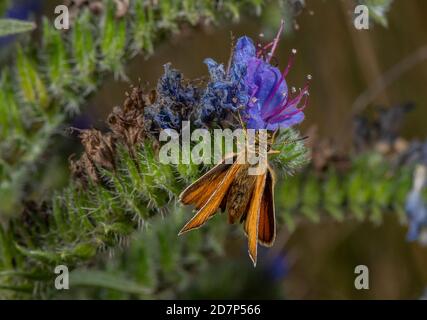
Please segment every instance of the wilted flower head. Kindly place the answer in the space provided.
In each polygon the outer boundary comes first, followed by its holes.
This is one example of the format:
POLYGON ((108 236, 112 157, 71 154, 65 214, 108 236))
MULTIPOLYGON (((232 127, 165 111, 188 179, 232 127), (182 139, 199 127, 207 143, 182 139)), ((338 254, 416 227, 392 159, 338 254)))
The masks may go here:
POLYGON ((304 118, 303 110, 307 103, 308 97, 308 83, 296 96, 291 97, 285 78, 292 64, 292 58, 289 62, 285 70, 282 72, 276 67, 270 64, 270 61, 278 43, 283 27, 283 21, 275 40, 257 51, 252 40, 245 36, 238 39, 234 52, 231 73, 232 78, 244 73, 243 77, 238 80, 242 87, 244 87, 248 97, 244 115, 248 128, 257 129, 265 129, 274 130, 280 128, 286 128, 302 122, 304 118), (269 48, 269 53, 264 54, 269 48))
POLYGON ((145 109, 145 117, 147 122, 152 122, 156 128, 166 129, 168 128, 180 131, 182 121, 189 120, 191 115, 200 103, 200 89, 184 79, 182 73, 172 68, 169 63, 164 65, 164 73, 157 83, 157 87, 155 101, 145 109))

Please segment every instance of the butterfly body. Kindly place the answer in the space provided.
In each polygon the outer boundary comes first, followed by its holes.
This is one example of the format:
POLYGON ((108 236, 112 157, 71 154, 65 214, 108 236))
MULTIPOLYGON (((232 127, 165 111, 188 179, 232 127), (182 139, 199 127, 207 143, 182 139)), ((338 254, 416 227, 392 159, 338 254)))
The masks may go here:
POLYGON ((254 188, 256 179, 256 176, 248 174, 249 165, 242 165, 236 175, 230 187, 226 196, 226 210, 228 217, 228 221, 231 225, 245 217, 248 208, 248 204, 254 188))

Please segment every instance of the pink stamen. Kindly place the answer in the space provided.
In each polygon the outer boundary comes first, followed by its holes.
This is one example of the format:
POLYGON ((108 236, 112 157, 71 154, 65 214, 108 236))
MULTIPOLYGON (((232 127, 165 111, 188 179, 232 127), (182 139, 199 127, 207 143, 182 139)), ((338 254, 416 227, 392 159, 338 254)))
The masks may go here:
POLYGON ((283 31, 284 25, 284 21, 282 18, 279 30, 273 42, 273 45, 271 50, 267 58, 266 62, 269 63, 275 51, 277 46, 280 39, 281 34, 283 31))
MULTIPOLYGON (((290 66, 293 61, 289 61, 287 68, 283 71, 279 80, 269 94, 269 95, 264 103, 263 108, 268 104, 274 95, 277 91, 279 87, 283 81, 285 77, 289 71, 290 66)), ((269 111, 265 116, 268 117, 274 112, 277 107, 277 105, 269 111)), ((287 95, 284 96, 279 104, 280 105, 282 105, 285 99, 286 101, 287 99, 287 95)))
POLYGON ((287 120, 291 118, 295 115, 300 113, 303 111, 300 109, 297 110, 291 113, 285 115, 281 117, 276 118, 275 120, 274 118, 274 123, 282 122, 287 120))
MULTIPOLYGON (((293 52, 291 56, 289 58, 288 63, 286 68, 283 72, 280 79, 268 96, 266 102, 263 104, 266 105, 271 100, 272 96, 276 93, 278 88, 282 82, 289 72, 294 62, 295 53, 293 52)), ((271 115, 277 107, 277 104, 271 111, 266 114, 267 117, 271 115)), ((288 98, 287 95, 281 100, 281 101, 279 105, 282 105, 284 101, 284 100, 288 98)))
POLYGON ((272 46, 274 42, 272 40, 270 43, 266 44, 263 48, 263 50, 266 50, 272 46))
POLYGON ((289 57, 287 66, 284 72, 283 71, 283 75, 285 78, 288 74, 291 68, 294 63, 295 57, 296 52, 292 52, 291 56, 289 57))
MULTIPOLYGON (((301 112, 305 109, 308 103, 309 97, 307 93, 309 92, 303 92, 303 95, 306 97, 302 106, 296 110, 290 113, 276 116, 272 117, 269 119, 267 120, 271 120, 275 122, 279 122, 284 121, 301 112)), ((286 105, 286 106, 282 111, 282 112, 286 110, 286 109, 295 104, 290 103, 286 105)), ((302 97, 302 96, 299 95, 297 98, 299 98, 298 103, 302 97)), ((296 100, 295 98, 294 101, 296 100)))
MULTIPOLYGON (((300 102, 303 96, 308 96, 309 80, 308 80, 305 85, 304 87, 298 95, 289 101, 289 99, 283 106, 281 101, 280 107, 276 107, 272 110, 276 110, 275 114, 271 114, 271 111, 270 113, 265 119, 266 121, 271 120, 278 117, 280 120, 280 114, 282 114, 287 109, 292 106, 298 105, 300 102)), ((298 109, 298 110, 302 111, 305 107, 306 102, 305 100, 304 106, 298 109)), ((294 115, 292 114, 294 113, 287 114, 291 116, 294 115)), ((273 120, 276 121, 278 120, 273 120)))
POLYGON ((277 108, 278 106, 282 106, 278 108, 284 108, 282 107, 288 105, 288 94, 285 95, 284 95, 282 99, 278 105, 277 107, 276 105, 274 109, 273 107, 273 110, 277 108))
POLYGON ((262 48, 260 43, 258 46, 258 48, 256 56, 257 58, 261 58, 261 56, 265 53, 265 49, 266 50, 272 46, 273 44, 273 42, 269 42, 271 43, 268 43, 263 47, 262 48))
POLYGON ((308 93, 308 83, 307 83, 297 96, 289 101, 289 102, 286 107, 279 112, 285 111, 284 110, 288 107, 297 103, 301 100, 302 97, 308 93))
POLYGON ((267 44, 263 47, 259 49, 258 50, 257 54, 257 58, 260 58, 263 53, 269 48, 273 45, 274 42, 271 42, 267 44))

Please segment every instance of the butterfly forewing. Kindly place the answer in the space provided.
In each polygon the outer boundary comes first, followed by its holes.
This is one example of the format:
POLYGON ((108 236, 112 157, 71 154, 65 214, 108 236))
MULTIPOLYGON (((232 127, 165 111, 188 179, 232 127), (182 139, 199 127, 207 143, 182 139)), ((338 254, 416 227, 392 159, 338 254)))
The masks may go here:
MULTIPOLYGON (((241 165, 236 161, 230 166, 225 175, 223 179, 212 188, 214 191, 206 201, 205 203, 189 222, 182 229, 179 234, 181 234, 188 231, 199 227, 206 222, 209 218, 215 214, 221 204, 231 185, 241 165)), ((203 189, 203 182, 201 187, 203 189)))

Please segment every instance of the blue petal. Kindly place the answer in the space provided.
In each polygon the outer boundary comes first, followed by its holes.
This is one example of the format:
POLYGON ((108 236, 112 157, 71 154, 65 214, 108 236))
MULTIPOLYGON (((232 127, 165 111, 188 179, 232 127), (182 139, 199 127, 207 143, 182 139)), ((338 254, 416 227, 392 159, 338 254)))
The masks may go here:
POLYGON ((261 60, 261 59, 254 58, 248 61, 247 74, 245 80, 246 84, 253 90, 249 93, 253 95, 256 91, 255 98, 257 99, 257 103, 263 107, 259 110, 264 118, 272 116, 280 112, 279 107, 285 103, 284 95, 287 95, 288 90, 286 82, 281 73, 278 69, 261 60))
POLYGON ((249 59, 255 57, 256 55, 256 50, 255 46, 252 41, 249 37, 243 36, 238 39, 234 50, 233 63, 247 63, 249 59))
POLYGON ((234 51, 231 69, 230 72, 230 78, 234 83, 238 83, 242 84, 244 82, 244 78, 246 74, 246 72, 248 61, 256 56, 256 49, 251 39, 245 36, 240 38, 239 38, 236 44, 234 51))
POLYGON ((418 190, 413 190, 408 194, 405 206, 405 210, 408 217, 409 223, 409 228, 407 238, 409 241, 413 241, 419 238, 419 234, 422 228, 427 225, 427 205, 424 200, 422 196, 418 190))
POLYGON ((270 130, 275 130, 281 128, 283 129, 291 127, 296 125, 300 123, 304 120, 305 116, 303 112, 297 112, 299 113, 293 115, 289 118, 280 122, 274 123, 270 123, 267 125, 267 129, 270 130))
POLYGON ((210 58, 208 58, 204 60, 204 63, 207 65, 212 81, 220 81, 225 79, 225 74, 224 67, 223 65, 218 63, 212 59, 210 58))

